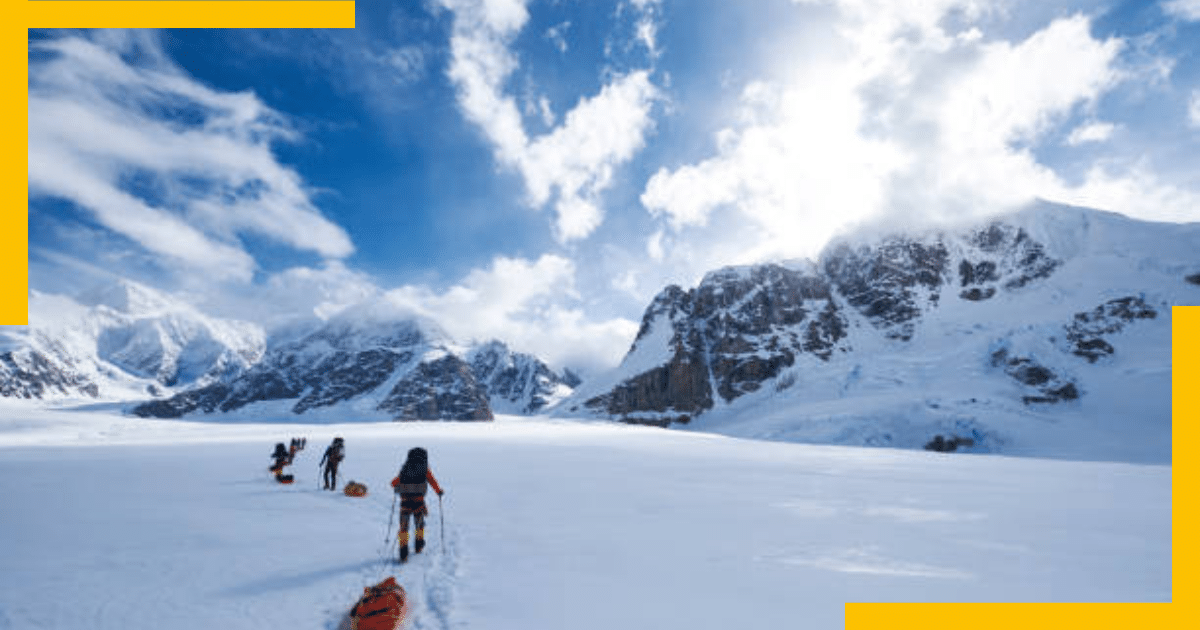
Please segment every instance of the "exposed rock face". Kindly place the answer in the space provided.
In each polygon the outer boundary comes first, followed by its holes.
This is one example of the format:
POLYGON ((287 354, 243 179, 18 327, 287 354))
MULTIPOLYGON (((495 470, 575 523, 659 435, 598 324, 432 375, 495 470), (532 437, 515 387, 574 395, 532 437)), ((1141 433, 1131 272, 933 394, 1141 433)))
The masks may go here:
POLYGON ((1000 348, 991 357, 992 365, 1002 368, 1010 377, 1025 386, 1028 393, 1022 396, 1022 400, 1025 404, 1042 403, 1057 403, 1077 399, 1080 394, 1074 382, 1059 375, 1049 368, 1039 364, 1031 358, 1011 356, 1006 348, 1000 348))
POLYGON ((891 238, 874 247, 862 246, 853 248, 845 245, 835 247, 823 260, 822 268, 845 300, 865 316, 875 326, 886 331, 887 337, 907 341, 912 337, 913 321, 921 315, 927 304, 937 304, 947 267, 948 251, 943 243, 935 241, 929 243, 898 238, 891 238))
POLYGON ((447 355, 439 359, 423 362, 398 382, 379 405, 379 409, 390 413, 398 420, 489 420, 493 418, 490 408, 486 389, 479 385, 469 365, 454 355, 447 355))
MULTIPOLYGON (((729 403, 786 374, 773 388, 779 392, 804 379, 804 368, 795 367, 802 358, 814 368, 842 353, 854 353, 857 339, 869 337, 900 346, 913 342, 918 327, 948 299, 963 304, 988 302, 1003 294, 1015 294, 1041 286, 1063 265, 1024 228, 997 222, 956 233, 934 232, 915 237, 893 236, 869 242, 845 242, 828 247, 816 264, 769 264, 745 268, 727 268, 708 274, 694 290, 669 285, 647 307, 636 339, 618 371, 625 378, 581 401, 584 408, 627 421, 653 423, 687 421, 722 402, 729 403)), ((1022 385, 1025 404, 1070 401, 1082 395, 1079 385, 1064 370, 1039 364, 1031 357, 1004 353, 982 358, 1022 385)), ((1074 353, 1092 360, 1113 350, 1101 336, 1118 324, 1153 315, 1153 309, 1141 301, 1126 299, 1112 301, 1094 312, 1077 315, 1067 334, 1074 353)))
POLYGON ((94 398, 99 395, 99 387, 85 376, 75 372, 72 366, 57 362, 34 350, 25 349, 0 353, 0 397, 31 399, 43 399, 54 395, 67 396, 83 395, 94 398))
POLYGON ((1072 322, 1065 326, 1066 336, 1072 353, 1094 363, 1104 357, 1114 354, 1115 348, 1103 337, 1123 330, 1128 324, 1140 319, 1155 319, 1158 312, 1140 297, 1130 296, 1109 301, 1089 312, 1075 314, 1072 322))
POLYGON ((827 360, 846 331, 846 322, 831 298, 830 286, 810 269, 796 270, 777 265, 766 265, 747 269, 725 269, 708 275, 697 289, 688 292, 672 285, 659 294, 648 308, 626 363, 639 361, 639 355, 662 355, 666 360, 617 385, 612 391, 584 402, 586 406, 633 421, 646 421, 665 416, 686 418, 712 407, 714 392, 728 401, 758 389, 760 385, 794 363, 797 355, 805 352, 827 360))
POLYGON ((474 377, 489 393, 492 409, 521 414, 535 414, 566 396, 580 382, 577 376, 567 371, 561 376, 543 362, 532 355, 512 352, 506 345, 498 341, 492 341, 470 351, 468 358, 474 377))

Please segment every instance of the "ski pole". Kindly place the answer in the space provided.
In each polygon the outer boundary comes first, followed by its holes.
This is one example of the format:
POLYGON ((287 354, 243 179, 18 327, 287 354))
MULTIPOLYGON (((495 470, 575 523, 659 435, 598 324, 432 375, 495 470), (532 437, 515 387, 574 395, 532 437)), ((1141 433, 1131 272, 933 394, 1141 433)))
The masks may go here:
POLYGON ((443 556, 445 555, 444 523, 444 510, 442 500, 442 494, 439 492, 439 508, 440 530, 440 537, 443 556))
POLYGON ((388 542, 390 538, 390 532, 393 520, 396 512, 395 508, 396 504, 396 496, 397 495, 393 494, 393 502, 391 508, 389 512, 389 520, 387 530, 385 537, 384 543, 388 542))

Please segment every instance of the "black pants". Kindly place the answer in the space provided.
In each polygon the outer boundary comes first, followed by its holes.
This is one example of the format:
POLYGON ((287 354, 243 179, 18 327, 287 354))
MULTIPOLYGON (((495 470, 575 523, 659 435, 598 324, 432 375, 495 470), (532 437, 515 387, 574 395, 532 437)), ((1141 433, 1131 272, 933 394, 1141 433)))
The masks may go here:
POLYGON ((337 469, 338 464, 330 461, 326 466, 323 477, 325 490, 336 490, 337 469))

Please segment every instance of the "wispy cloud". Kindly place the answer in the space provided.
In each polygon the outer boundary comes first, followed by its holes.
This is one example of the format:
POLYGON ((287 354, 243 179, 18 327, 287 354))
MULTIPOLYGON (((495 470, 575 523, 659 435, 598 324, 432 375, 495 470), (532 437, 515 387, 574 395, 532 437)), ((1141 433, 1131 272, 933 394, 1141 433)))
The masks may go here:
POLYGON ((1200 21, 1200 0, 1168 0, 1162 3, 1163 10, 1169 15, 1188 21, 1200 21))
POLYGON ((449 76, 459 90, 458 102, 466 118, 479 127, 492 145, 497 162, 520 173, 525 181, 529 204, 540 208, 552 202, 556 216, 555 235, 561 243, 588 237, 603 220, 602 193, 610 187, 615 169, 629 161, 644 145, 653 123, 652 108, 661 95, 646 69, 613 76, 597 95, 581 99, 564 117, 559 125, 542 136, 532 137, 527 133, 515 98, 505 91, 506 83, 520 63, 509 46, 528 20, 526 0, 439 0, 454 13, 449 76))
POLYGON ((296 137, 288 122, 251 93, 224 93, 195 81, 166 58, 154 33, 101 31, 93 37, 69 36, 30 43, 37 59, 31 61, 29 95, 29 184, 31 195, 64 198, 89 211, 98 223, 163 258, 216 277, 250 280, 257 264, 239 241, 239 234, 252 233, 292 247, 332 258, 348 256, 354 248, 346 232, 320 214, 300 176, 275 158, 271 144, 296 137))
POLYGON ((566 53, 569 47, 566 37, 566 32, 571 26, 571 21, 565 21, 548 28, 545 34, 546 39, 552 43, 561 53, 566 53))

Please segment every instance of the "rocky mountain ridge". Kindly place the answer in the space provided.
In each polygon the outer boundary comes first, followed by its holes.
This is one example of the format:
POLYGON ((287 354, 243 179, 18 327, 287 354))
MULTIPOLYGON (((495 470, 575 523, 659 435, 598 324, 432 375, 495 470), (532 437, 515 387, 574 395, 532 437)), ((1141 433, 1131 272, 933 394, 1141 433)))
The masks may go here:
MULTIPOLYGON (((828 246, 816 260, 727 268, 708 273, 694 289, 668 286, 647 306, 637 337, 619 368, 583 386, 557 409, 562 413, 661 425, 689 423, 708 429, 756 437, 794 436, 801 440, 919 446, 940 431, 965 433, 982 450, 1001 450, 1000 443, 1014 440, 990 418, 1037 418, 1080 415, 1113 396, 1107 383, 1115 377, 1134 396, 1163 396, 1170 370, 1170 306, 1200 302, 1200 292, 1190 278, 1200 266, 1200 226, 1146 223, 1107 213, 1045 204, 1015 215, 956 230, 903 231, 866 238, 850 237, 828 246), (916 405, 913 411, 897 421, 903 430, 872 428, 870 418, 897 414, 866 407, 884 402, 916 405), (1121 380, 1120 372, 1136 373, 1138 378, 1121 380), (821 422, 806 420, 812 408, 821 422)), ((1153 422, 1169 425, 1169 413, 1153 422)))

